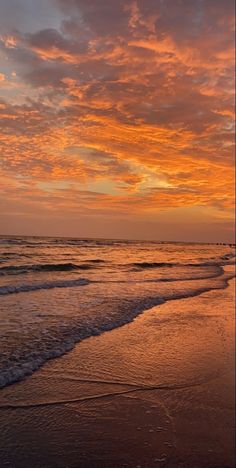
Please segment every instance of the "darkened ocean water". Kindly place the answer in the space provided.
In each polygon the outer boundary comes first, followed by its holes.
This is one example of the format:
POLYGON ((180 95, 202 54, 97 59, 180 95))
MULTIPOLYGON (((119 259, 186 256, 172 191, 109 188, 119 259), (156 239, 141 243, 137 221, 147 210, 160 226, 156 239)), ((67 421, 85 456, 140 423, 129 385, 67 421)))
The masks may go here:
POLYGON ((7 237, 1 236, 0 241, 0 332, 1 346, 0 369, 0 388, 12 383, 29 375, 49 359, 59 356, 74 347, 75 343, 93 335, 117 328, 131 321, 139 314, 155 305, 175 299, 195 296, 205 291, 225 288, 229 279, 234 275, 233 269, 235 254, 233 247, 226 245, 216 245, 148 242, 105 240, 93 240, 65 238, 7 237))

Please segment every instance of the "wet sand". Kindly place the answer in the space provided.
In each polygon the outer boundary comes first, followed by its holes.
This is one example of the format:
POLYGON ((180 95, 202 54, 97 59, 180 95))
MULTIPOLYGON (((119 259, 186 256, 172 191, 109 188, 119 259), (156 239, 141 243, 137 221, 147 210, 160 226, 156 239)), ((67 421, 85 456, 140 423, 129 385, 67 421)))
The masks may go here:
POLYGON ((28 467, 43 468, 89 468, 132 467, 231 468, 235 467, 234 454, 234 308, 234 281, 227 289, 208 292, 197 297, 172 301, 145 312, 131 323, 120 328, 83 341, 71 352, 59 359, 50 361, 32 376, 21 382, 3 389, 0 394, 0 423, 1 427, 0 454, 0 467, 24 468, 28 467))

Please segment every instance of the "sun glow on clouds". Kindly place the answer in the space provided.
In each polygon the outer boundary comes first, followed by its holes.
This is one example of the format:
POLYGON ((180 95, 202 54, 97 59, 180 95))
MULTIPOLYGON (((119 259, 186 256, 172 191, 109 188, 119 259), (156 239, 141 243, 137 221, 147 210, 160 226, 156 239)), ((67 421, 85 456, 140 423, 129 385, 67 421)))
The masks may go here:
MULTIPOLYGON (((135 220, 142 226, 151 221, 148 238, 157 237, 159 227, 163 237, 175 239, 174 229, 180 219, 184 230, 191 222, 189 212, 195 219, 194 229, 186 235, 194 240, 216 240, 215 230, 218 225, 220 239, 230 239, 229 223, 233 218, 233 177, 234 61, 233 2, 216 0, 164 0, 108 0, 45 0, 42 18, 54 7, 60 27, 53 26, 34 30, 32 22, 21 21, 21 31, 13 23, 0 39, 0 54, 3 66, 0 74, 1 154, 0 165, 3 182, 1 189, 4 198, 3 217, 8 224, 11 216, 17 216, 18 230, 30 233, 29 220, 34 218, 39 228, 44 218, 48 224, 40 234, 70 234, 69 230, 54 232, 49 219, 67 219, 73 235, 107 236, 107 232, 96 231, 97 215, 102 220, 112 219, 115 234, 139 237, 136 227, 126 230, 126 223, 135 220), (88 229, 80 230, 79 221, 84 217, 89 218, 88 229), (71 221, 78 215, 78 224, 71 221)), ((8 13, 14 9, 14 2, 9 0, 8 13)), ((25 11, 30 0, 23 0, 25 11)), ((145 236, 141 227, 139 236, 145 236)))

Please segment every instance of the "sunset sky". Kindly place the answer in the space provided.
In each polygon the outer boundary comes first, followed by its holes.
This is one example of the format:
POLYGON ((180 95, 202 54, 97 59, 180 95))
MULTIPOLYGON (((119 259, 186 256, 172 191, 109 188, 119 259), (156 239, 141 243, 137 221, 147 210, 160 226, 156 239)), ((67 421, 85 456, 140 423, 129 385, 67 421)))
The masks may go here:
POLYGON ((0 0, 0 103, 1 125, 0 141, 1 211, 1 234, 54 235, 70 236, 225 242, 233 240, 234 160, 234 0, 0 0))

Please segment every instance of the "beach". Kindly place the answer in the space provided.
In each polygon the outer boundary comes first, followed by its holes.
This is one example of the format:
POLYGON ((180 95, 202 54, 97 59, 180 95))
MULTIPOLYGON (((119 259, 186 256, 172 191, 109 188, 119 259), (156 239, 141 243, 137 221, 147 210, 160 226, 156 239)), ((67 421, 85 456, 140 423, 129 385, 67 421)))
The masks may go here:
MULTIPOLYGON (((4 370, 4 378, 18 375, 18 381, 2 387, 0 394, 0 421, 1 429, 0 452, 1 466, 16 468, 31 467, 39 468, 112 467, 156 467, 231 468, 235 467, 234 452, 234 330, 234 275, 229 246, 224 248, 228 252, 217 251, 218 264, 212 257, 212 247, 195 247, 195 266, 187 267, 193 260, 186 262, 186 251, 184 262, 187 273, 181 270, 181 275, 189 279, 189 268, 197 273, 198 279, 180 281, 178 267, 155 266, 147 266, 147 249, 151 250, 151 257, 156 250, 160 258, 160 246, 136 246, 135 250, 143 248, 146 259, 142 281, 148 280, 146 291, 149 295, 144 308, 144 296, 138 298, 143 307, 136 307, 136 312, 117 323, 117 312, 124 314, 124 308, 115 311, 115 327, 109 322, 106 330, 96 332, 90 320, 90 335, 74 344, 57 358, 53 356, 38 366, 38 370, 28 375, 22 375, 23 357, 15 353, 13 361, 18 359, 18 373, 4 370), (168 268, 171 275, 156 283, 159 268, 168 268), (162 291, 154 301, 153 288, 162 286, 162 291), (173 282, 174 268, 178 279, 173 282), (200 267, 199 255, 208 259, 202 260, 200 267), (223 272, 217 271, 220 261, 223 272)), ((74 309, 81 307, 75 300, 71 290, 83 290, 88 286, 76 286, 18 293, 3 294, 2 299, 20 313, 21 299, 36 316, 40 312, 41 328, 43 312, 48 305, 45 298, 39 303, 39 297, 65 290, 73 302, 74 309), (34 299, 38 301, 37 311, 34 299)), ((54 323, 56 331, 51 339, 62 340, 61 329, 58 325, 56 303, 53 318, 52 309, 48 311, 51 330, 54 323)), ((140 288, 132 285, 132 302, 120 277, 120 304, 126 291, 126 309, 134 303, 134 296, 140 288)), ((15 316, 5 322, 5 330, 16 340, 16 331, 11 324, 20 318, 15 316)), ((39 337, 33 327, 32 314, 26 328, 36 341, 39 337)), ((114 311, 117 304, 109 288, 113 286, 106 284, 107 294, 112 300, 114 311)), ((105 328, 103 319, 104 305, 97 326, 105 328)), ((161 246, 162 251, 171 250, 171 257, 176 247, 161 246)), ((35 340, 35 357, 38 363, 38 344, 35 340)), ((126 272, 125 277, 133 281, 133 274, 126 272)), ((87 315, 89 292, 85 301, 87 315)), ((67 340, 69 330, 63 324, 67 340)), ((144 259, 139 258, 137 263, 145 264, 144 259)), ((100 303, 96 295, 96 311, 100 303)), ((29 338, 25 329, 25 342, 29 338)), ((5 357, 10 358, 7 347, 5 357)), ((62 350, 61 340, 57 349, 62 350)), ((76 320, 73 314, 73 327, 76 320)), ((43 328, 45 334, 49 328, 43 328)))
POLYGON ((0 0, 0 122, 0 178, 0 468, 236 468, 235 397, 235 284, 236 279, 235 194, 235 11, 234 0, 0 0))

